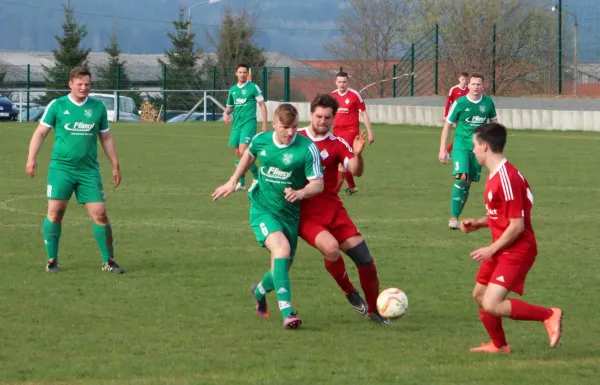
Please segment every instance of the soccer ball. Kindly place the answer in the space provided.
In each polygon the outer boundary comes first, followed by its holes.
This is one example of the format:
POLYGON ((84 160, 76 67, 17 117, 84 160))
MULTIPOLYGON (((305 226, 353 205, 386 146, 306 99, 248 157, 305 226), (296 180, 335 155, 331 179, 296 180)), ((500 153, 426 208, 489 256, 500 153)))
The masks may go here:
POLYGON ((402 290, 395 288, 389 288, 382 291, 377 298, 377 310, 383 317, 389 319, 398 318, 404 315, 408 309, 408 299, 406 294, 402 290))

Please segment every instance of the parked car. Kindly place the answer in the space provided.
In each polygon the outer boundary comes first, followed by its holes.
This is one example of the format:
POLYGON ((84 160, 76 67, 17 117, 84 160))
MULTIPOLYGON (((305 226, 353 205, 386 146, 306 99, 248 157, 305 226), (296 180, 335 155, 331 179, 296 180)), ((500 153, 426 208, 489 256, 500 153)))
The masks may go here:
MULTIPOLYGON (((141 119, 138 108, 134 100, 130 97, 119 95, 119 120, 121 121, 140 122, 141 119)), ((115 94, 108 94, 90 93, 89 96, 96 99, 101 100, 106 107, 109 121, 116 121, 115 98, 115 94)))
POLYGON ((17 120, 18 116, 18 109, 16 105, 12 101, 6 97, 0 94, 0 120, 17 120))
MULTIPOLYGON (((204 121, 204 113, 200 113, 194 112, 188 118, 185 122, 191 122, 204 121)), ((211 112, 206 115, 206 121, 223 121, 223 114, 219 113, 212 114, 211 112)), ((183 122, 188 113, 184 113, 176 116, 168 120, 167 123, 179 123, 183 122)))

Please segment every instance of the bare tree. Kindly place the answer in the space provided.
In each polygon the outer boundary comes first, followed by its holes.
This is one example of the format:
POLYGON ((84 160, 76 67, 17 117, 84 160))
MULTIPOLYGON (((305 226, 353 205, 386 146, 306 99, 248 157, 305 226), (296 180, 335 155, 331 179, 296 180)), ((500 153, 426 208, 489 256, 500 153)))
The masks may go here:
POLYGON ((463 71, 484 73, 491 82, 490 75, 495 74, 496 93, 505 94, 544 92, 554 87, 547 75, 555 73, 556 63, 556 28, 555 16, 539 2, 525 2, 518 0, 422 0, 415 3, 415 11, 418 19, 422 21, 415 27, 423 33, 438 23, 440 35, 440 62, 441 82, 444 87, 449 86, 448 82, 454 82, 457 74, 463 71))
MULTIPOLYGON (((410 21, 411 0, 348 0, 340 20, 337 24, 341 33, 340 38, 327 43, 323 46, 332 56, 344 63, 344 67, 353 79, 354 87, 364 86, 371 83, 391 78, 393 65, 405 50, 410 40, 407 34, 410 21)), ((390 88, 390 83, 386 82, 365 90, 365 95, 373 95, 382 96, 385 92, 386 87, 390 88)))

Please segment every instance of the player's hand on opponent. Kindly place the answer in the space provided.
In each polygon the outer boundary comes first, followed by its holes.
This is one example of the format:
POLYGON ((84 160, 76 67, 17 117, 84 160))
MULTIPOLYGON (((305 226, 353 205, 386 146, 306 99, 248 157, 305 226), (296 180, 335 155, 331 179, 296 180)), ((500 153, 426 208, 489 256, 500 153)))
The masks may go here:
POLYGON ((290 202, 295 202, 304 199, 305 194, 304 191, 300 190, 293 190, 292 188, 288 187, 284 190, 286 200, 290 202))
POLYGON ((477 220, 473 219, 466 219, 460 222, 460 228, 462 232, 467 233, 475 231, 479 229, 478 225, 477 220))
POLYGON ((26 172, 30 177, 34 177, 37 171, 37 164, 36 159, 28 159, 27 163, 26 164, 26 172))
POLYGON ((114 167, 112 171, 113 180, 113 184, 114 188, 117 188, 119 185, 121 181, 121 177, 120 168, 118 167, 114 167))
POLYGON ((228 182, 219 187, 212 193, 212 197, 213 201, 215 201, 221 197, 226 197, 233 193, 235 191, 236 185, 236 181, 228 181, 228 182))
POLYGON ((445 149, 441 149, 443 150, 440 150, 438 156, 438 160, 441 162, 439 163, 445 164, 447 160, 447 153, 445 149))
POLYGON ((360 155, 363 151, 365 146, 366 140, 366 135, 364 130, 354 139, 353 146, 353 151, 356 156, 360 155))
POLYGON ((490 246, 486 246, 478 249, 470 253, 470 255, 474 261, 479 262, 483 262, 488 259, 492 257, 494 255, 494 251, 492 247, 490 246))

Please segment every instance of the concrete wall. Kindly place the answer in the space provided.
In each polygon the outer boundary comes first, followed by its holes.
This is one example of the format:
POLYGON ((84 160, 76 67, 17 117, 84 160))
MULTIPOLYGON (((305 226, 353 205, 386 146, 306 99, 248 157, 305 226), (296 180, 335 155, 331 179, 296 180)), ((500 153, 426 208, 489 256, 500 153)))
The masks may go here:
MULTIPOLYGON (((600 100, 598 111, 576 111, 541 109, 523 109, 511 108, 501 109, 497 104, 498 117, 500 122, 509 128, 516 129, 568 130, 593 131, 600 131, 600 100)), ((367 110, 372 123, 399 124, 406 124, 442 127, 443 107, 422 106, 390 105, 376 104, 378 105, 367 105, 367 110)), ((299 111, 301 121, 308 121, 310 117, 310 104, 306 102, 294 102, 292 103, 299 111)), ((281 102, 267 101, 270 120, 273 112, 281 102)), ((261 122, 260 110, 258 110, 258 118, 261 122)))

